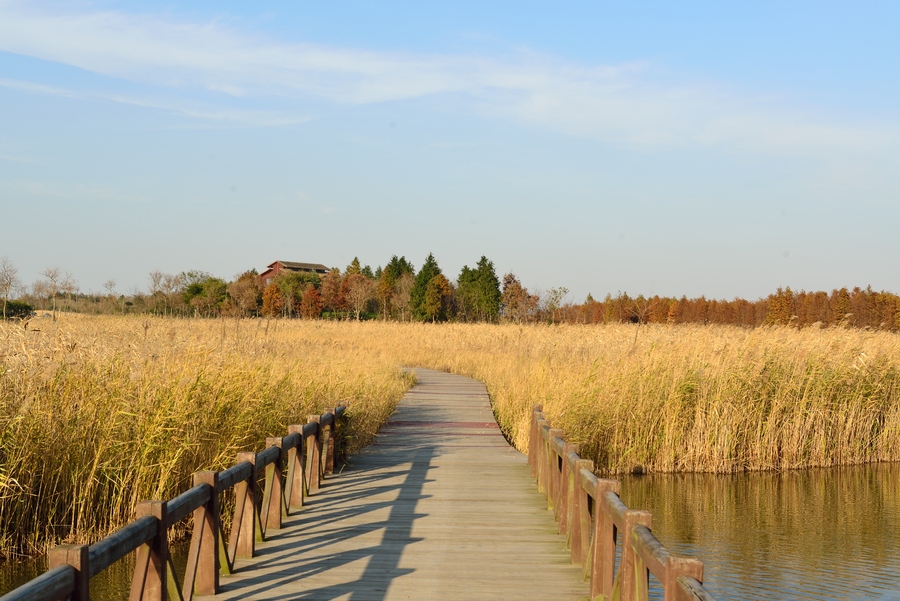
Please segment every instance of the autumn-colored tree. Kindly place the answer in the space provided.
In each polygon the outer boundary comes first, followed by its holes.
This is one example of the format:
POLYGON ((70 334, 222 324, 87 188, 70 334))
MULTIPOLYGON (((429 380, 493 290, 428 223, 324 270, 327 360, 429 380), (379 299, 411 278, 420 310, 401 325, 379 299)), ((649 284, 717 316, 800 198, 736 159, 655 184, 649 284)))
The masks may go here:
MULTIPOLYGON (((567 306, 559 311, 565 321, 576 323, 610 323, 635 320, 645 323, 703 323, 755 327, 768 324, 781 324, 799 327, 826 327, 830 326, 865 327, 876 329, 900 330, 900 296, 887 292, 877 292, 869 287, 833 290, 830 294, 823 292, 794 292, 790 288, 780 289, 774 294, 754 301, 737 298, 730 301, 702 297, 690 299, 683 296, 679 299, 655 296, 649 299, 641 297, 631 298, 626 292, 614 297, 608 294, 602 302, 587 301, 582 305, 567 306), (645 312, 639 309, 645 305, 645 312)), ((507 314, 504 306, 504 316, 513 319, 507 314)))
POLYGON ((399 279, 405 275, 414 275, 414 270, 412 264, 407 261, 404 257, 398 257, 394 254, 391 259, 383 270, 379 274, 375 292, 375 297, 379 304, 382 315, 386 319, 392 314, 394 309, 392 301, 399 279))
POLYGON ((321 285, 321 280, 318 274, 314 273, 293 272, 279 274, 274 281, 278 286, 284 300, 284 304, 283 313, 288 317, 294 317, 300 310, 300 306, 303 294, 311 287, 317 287, 321 285))
POLYGON ((766 319, 766 324, 782 325, 786 325, 790 324, 795 315, 795 307, 794 296, 789 286, 784 289, 779 287, 775 294, 769 295, 768 300, 768 311, 766 319))
POLYGON ((423 307, 425 320, 429 320, 433 322, 446 320, 448 316, 448 302, 454 292, 450 283, 444 275, 439 273, 431 279, 426 287, 425 296, 425 301, 423 307))
POLYGON ((344 277, 360 273, 362 268, 358 257, 354 257, 350 264, 345 268, 344 277))
POLYGON ((341 310, 342 303, 340 298, 340 291, 342 279, 339 269, 334 268, 322 277, 319 289, 321 296, 324 310, 333 311, 341 310))
POLYGON ((233 303, 237 316, 243 316, 254 315, 258 313, 262 299, 261 283, 258 275, 254 269, 241 274, 227 287, 227 291, 233 303))
POLYGON ((833 290, 829 302, 830 323, 834 325, 842 325, 847 324, 852 314, 852 306, 849 292, 846 287, 838 290, 833 290))
POLYGON ((512 273, 507 273, 503 279, 503 285, 501 297, 501 313, 506 319, 520 323, 528 321, 536 312, 538 307, 538 297, 529 293, 527 288, 523 287, 517 277, 512 273))
POLYGON ((304 319, 317 319, 320 317, 322 309, 322 302, 321 297, 318 291, 315 287, 310 287, 303 295, 300 307, 301 313, 304 319))
POLYGON ((272 282, 264 290, 262 298, 262 315, 269 318, 280 316, 284 305, 284 300, 280 291, 276 283, 272 282))

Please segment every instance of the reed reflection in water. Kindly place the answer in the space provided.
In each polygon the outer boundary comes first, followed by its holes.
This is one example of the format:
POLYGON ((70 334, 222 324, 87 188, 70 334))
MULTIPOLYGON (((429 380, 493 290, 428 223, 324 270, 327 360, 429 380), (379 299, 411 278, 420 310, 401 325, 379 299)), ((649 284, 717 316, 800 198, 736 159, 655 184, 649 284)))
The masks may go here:
POLYGON ((900 485, 900 463, 730 475, 690 474, 636 476, 622 477, 622 499, 630 508, 651 510, 653 517, 653 532, 671 552, 699 557, 705 565, 705 584, 718 600, 784 599, 825 600, 900 599, 900 485))
MULTIPOLYGON (((91 579, 90 594, 92 601, 118 601, 129 598, 131 583, 134 571, 135 557, 134 552, 91 579)), ((48 569, 47 557, 34 557, 19 561, 0 563, 0 596, 41 575, 48 569)), ((179 584, 183 580, 189 549, 188 541, 181 541, 169 547, 179 584)))

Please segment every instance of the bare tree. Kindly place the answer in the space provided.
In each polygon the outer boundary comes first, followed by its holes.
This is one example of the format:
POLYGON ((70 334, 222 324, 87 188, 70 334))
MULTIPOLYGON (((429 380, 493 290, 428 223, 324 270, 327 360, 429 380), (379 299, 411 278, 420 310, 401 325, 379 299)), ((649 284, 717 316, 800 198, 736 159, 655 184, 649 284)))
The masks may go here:
POLYGON ((557 320, 557 315, 564 299, 568 294, 569 290, 565 287, 560 287, 558 288, 552 288, 544 294, 543 304, 548 315, 550 321, 555 323, 557 320))
POLYGON ((160 270, 155 270, 149 273, 150 285, 149 291, 151 295, 157 292, 162 292, 162 282, 164 275, 160 270))
MULTIPOLYGON (((115 279, 110 279, 103 283, 103 287, 107 290, 109 301, 113 304, 114 308, 116 304, 116 300, 115 289, 117 283, 115 279)), ((123 306, 124 309, 124 303, 123 306)))
POLYGON ((169 308, 175 304, 177 294, 180 292, 183 284, 182 278, 177 275, 166 274, 157 269, 149 273, 150 285, 149 293, 154 302, 154 306, 158 308, 158 300, 161 300, 163 304, 163 312, 167 313, 169 308))
POLYGON ((179 275, 165 274, 162 281, 162 292, 165 294, 167 305, 173 309, 178 303, 181 291, 184 285, 183 278, 179 275))
POLYGON ((399 312, 399 318, 402 322, 406 320, 411 310, 410 303, 410 296, 414 283, 415 277, 409 273, 404 273, 396 281, 391 297, 391 305, 393 310, 399 312))
POLYGON ((353 273, 346 277, 347 285, 347 299, 356 315, 357 322, 359 321, 361 312, 364 310, 368 301, 374 298, 374 282, 360 273, 353 273))
POLYGON ((41 288, 43 293, 50 297, 52 304, 53 320, 57 320, 56 301, 56 297, 60 290, 61 279, 62 275, 60 268, 56 267, 49 267, 40 273, 46 280, 41 288))
POLYGON ((18 277, 18 270, 7 256, 3 256, 0 260, 0 292, 3 296, 3 318, 5 321, 8 300, 10 295, 13 290, 18 288, 21 284, 18 277))
POLYGON ((65 294, 69 302, 72 302, 75 296, 79 291, 79 287, 76 282, 72 273, 67 270, 60 287, 65 294))

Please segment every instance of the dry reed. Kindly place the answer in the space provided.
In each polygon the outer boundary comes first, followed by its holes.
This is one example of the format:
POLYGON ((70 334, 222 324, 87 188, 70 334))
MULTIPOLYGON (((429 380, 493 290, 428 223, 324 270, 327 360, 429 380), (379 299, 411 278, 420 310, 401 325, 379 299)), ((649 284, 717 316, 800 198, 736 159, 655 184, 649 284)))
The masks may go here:
POLYGON ((237 451, 261 447, 262 439, 342 398, 350 399, 357 443, 362 445, 385 419, 409 382, 400 376, 399 366, 423 366, 467 375, 486 382, 500 426, 518 448, 526 448, 530 408, 536 402, 604 473, 630 470, 727 472, 858 463, 900 459, 900 337, 893 333, 855 330, 768 328, 748 330, 726 326, 542 325, 339 323, 317 321, 189 320, 63 316, 59 324, 41 323, 42 332, 24 332, 20 326, 0 325, 0 541, 3 549, 40 549, 55 540, 93 537, 128 520, 136 500, 172 496, 195 469, 224 467, 237 451))
POLYGON ((191 472, 200 469, 221 469, 233 464, 237 451, 263 449, 266 436, 286 434, 289 423, 305 423, 307 417, 341 401, 350 401, 350 446, 366 444, 412 382, 389 361, 370 357, 329 337, 318 336, 316 324, 296 329, 279 322, 152 319, 63 315, 57 324, 49 320, 33 321, 28 331, 15 324, 0 325, 0 555, 37 552, 56 542, 93 540, 133 519, 135 505, 140 499, 170 498, 189 487, 191 472))

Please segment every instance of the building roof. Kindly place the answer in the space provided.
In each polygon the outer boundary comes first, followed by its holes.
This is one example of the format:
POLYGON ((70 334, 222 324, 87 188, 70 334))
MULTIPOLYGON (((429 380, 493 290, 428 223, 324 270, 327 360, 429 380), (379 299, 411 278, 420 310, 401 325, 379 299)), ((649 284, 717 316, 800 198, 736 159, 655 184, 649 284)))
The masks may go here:
POLYGON ((322 264, 318 264, 286 261, 276 261, 268 265, 269 270, 277 264, 281 264, 286 269, 300 271, 330 271, 330 268, 322 264))

